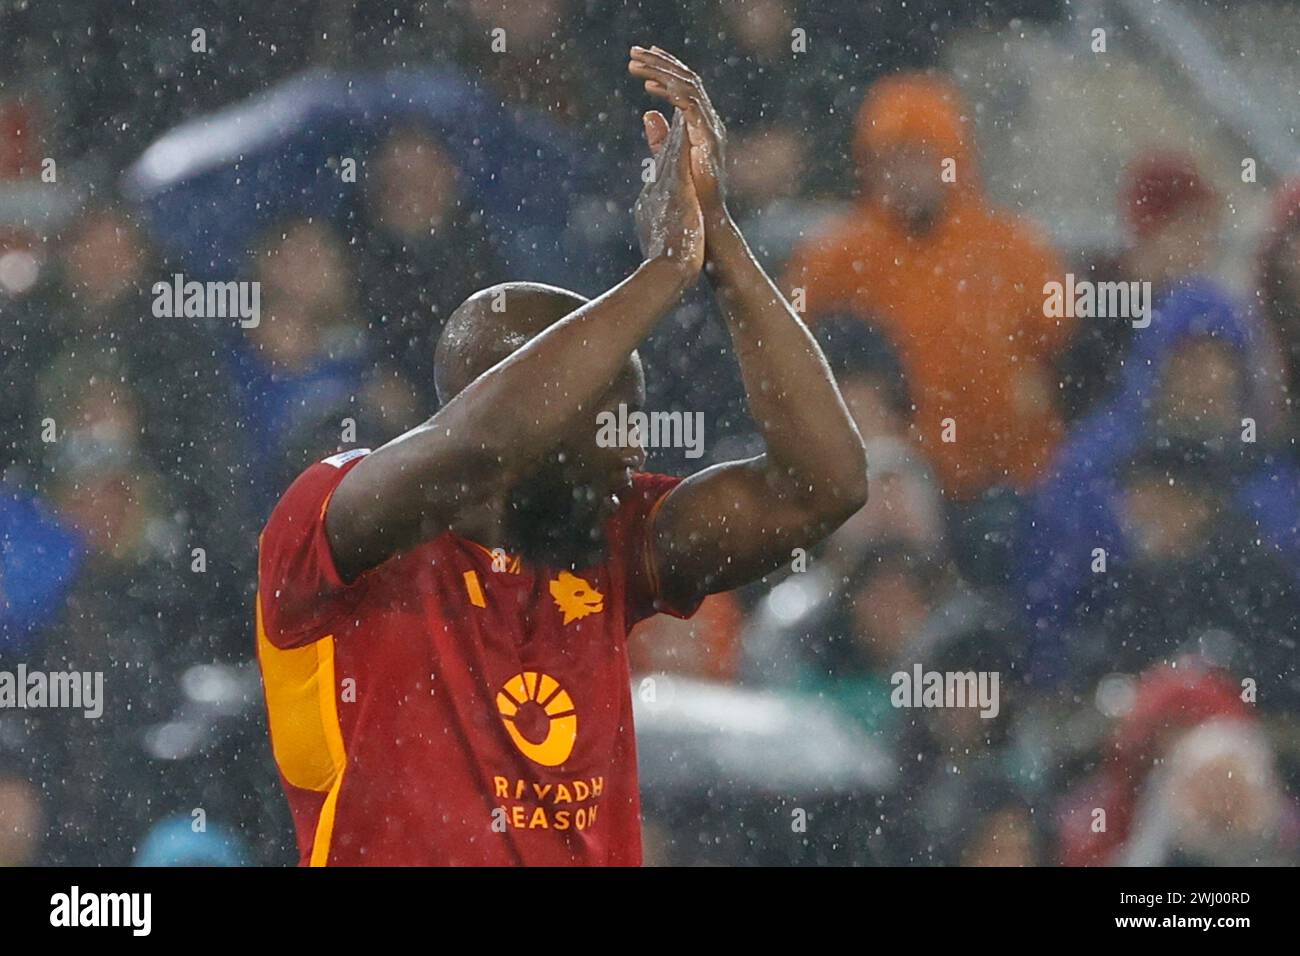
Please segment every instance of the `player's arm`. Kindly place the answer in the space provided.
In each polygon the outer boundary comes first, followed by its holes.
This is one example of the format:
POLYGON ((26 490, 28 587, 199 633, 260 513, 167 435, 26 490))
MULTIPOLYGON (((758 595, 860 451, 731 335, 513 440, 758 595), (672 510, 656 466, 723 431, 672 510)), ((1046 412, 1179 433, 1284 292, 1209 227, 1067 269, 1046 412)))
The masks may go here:
MULTIPOLYGON (((725 132, 696 75, 662 50, 634 48, 630 72, 645 81, 647 90, 675 105, 685 118, 690 140, 692 172, 705 221, 706 268, 735 346, 751 414, 765 439, 766 455, 718 465, 691 476, 671 491, 656 515, 654 545, 661 592, 671 603, 686 603, 702 595, 738 586, 790 560, 792 548, 812 546, 866 503, 867 471, 864 447, 818 345, 754 257, 727 210, 722 185, 722 154, 725 132)), ((652 150, 665 139, 666 120, 656 112, 645 119, 652 150)))
POLYGON ((636 216, 646 260, 630 277, 544 331, 474 381, 427 422, 378 449, 350 471, 333 494, 325 520, 329 543, 341 575, 348 581, 400 551, 437 535, 464 511, 515 485, 560 439, 575 417, 593 407, 612 385, 634 349, 697 276, 703 260, 702 222, 685 153, 686 136, 680 125, 666 145, 663 173, 638 199, 636 216))

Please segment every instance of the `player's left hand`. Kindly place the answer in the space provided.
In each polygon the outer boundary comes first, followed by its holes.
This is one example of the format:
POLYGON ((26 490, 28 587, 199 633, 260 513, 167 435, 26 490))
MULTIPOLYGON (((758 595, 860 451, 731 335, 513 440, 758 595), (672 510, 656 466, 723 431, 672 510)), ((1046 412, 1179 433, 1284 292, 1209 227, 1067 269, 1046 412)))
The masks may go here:
POLYGON ((671 127, 662 131, 655 127, 649 116, 645 117, 647 141, 652 153, 656 174, 645 183, 633 209, 639 244, 646 259, 664 258, 683 267, 683 281, 693 280, 703 266, 705 250, 705 226, 687 153, 689 146, 684 119, 679 110, 671 127))
MULTIPOLYGON (((633 46, 628 72, 644 81, 645 90, 680 109, 685 117, 690 146, 691 170, 698 198, 708 227, 725 220, 725 161, 726 129, 711 102, 698 75, 673 56, 657 47, 646 48, 633 46)), ((652 141, 666 137, 669 125, 662 113, 652 112, 646 115, 647 138, 652 141)))

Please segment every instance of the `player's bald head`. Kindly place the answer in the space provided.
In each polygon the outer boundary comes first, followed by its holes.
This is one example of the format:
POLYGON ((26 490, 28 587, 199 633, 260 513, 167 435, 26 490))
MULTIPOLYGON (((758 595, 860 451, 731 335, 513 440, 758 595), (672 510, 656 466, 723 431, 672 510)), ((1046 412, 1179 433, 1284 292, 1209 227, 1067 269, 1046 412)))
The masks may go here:
POLYGON ((588 301, 577 293, 539 283, 511 282, 490 287, 473 294, 450 315, 437 344, 435 356, 435 385, 439 401, 445 404, 480 375, 519 348, 532 338, 588 301))
MULTIPOLYGON (((621 405, 637 410, 644 404, 645 382, 640 360, 634 350, 604 392, 580 414, 576 405, 571 419, 508 492, 507 538, 518 543, 523 555, 540 563, 573 568, 585 567, 598 560, 606 544, 604 522, 617 510, 635 472, 645 463, 641 444, 601 441, 601 414, 616 413, 621 405)), ((434 373, 438 400, 445 405, 478 378, 588 301, 578 294, 542 284, 518 282, 491 287, 474 294, 450 315, 437 344, 434 373)), ((527 421, 535 395, 526 394, 528 385, 501 413, 527 421)), ((540 381, 548 377, 542 369, 523 375, 540 381)), ((586 336, 575 348, 599 347, 586 336)))

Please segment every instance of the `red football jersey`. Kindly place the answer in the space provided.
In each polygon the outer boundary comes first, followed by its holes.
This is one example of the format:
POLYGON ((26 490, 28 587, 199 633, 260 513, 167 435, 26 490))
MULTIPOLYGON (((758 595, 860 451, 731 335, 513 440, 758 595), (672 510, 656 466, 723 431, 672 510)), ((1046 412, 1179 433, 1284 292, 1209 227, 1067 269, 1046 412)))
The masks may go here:
POLYGON ((298 477, 275 508, 260 538, 257 638, 274 754, 294 818, 302 865, 638 865, 641 861, 640 811, 626 634, 635 623, 659 610, 685 617, 696 608, 667 608, 659 599, 649 535, 655 509, 678 479, 641 474, 607 526, 609 549, 605 563, 576 573, 531 566, 448 531, 344 584, 336 570, 323 521, 332 491, 367 451, 357 450, 316 463, 298 477))

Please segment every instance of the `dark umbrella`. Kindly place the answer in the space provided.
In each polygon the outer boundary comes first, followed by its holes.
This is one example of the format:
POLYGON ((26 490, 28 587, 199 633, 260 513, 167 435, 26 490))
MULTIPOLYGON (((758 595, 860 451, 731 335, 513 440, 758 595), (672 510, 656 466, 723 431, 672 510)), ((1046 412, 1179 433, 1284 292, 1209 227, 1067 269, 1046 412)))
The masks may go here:
POLYGON ((563 247, 572 200, 595 181, 587 155, 573 136, 539 114, 519 109, 508 111, 454 70, 349 75, 313 71, 283 83, 272 90, 172 129, 151 145, 124 175, 124 190, 155 242, 193 277, 229 277, 239 271, 259 233, 290 215, 342 219, 364 181, 364 158, 393 128, 421 126, 442 139, 457 160, 472 208, 481 209, 490 239, 515 278, 563 280, 569 260, 583 260, 563 247), (357 160, 357 182, 343 182, 342 160, 357 160))

